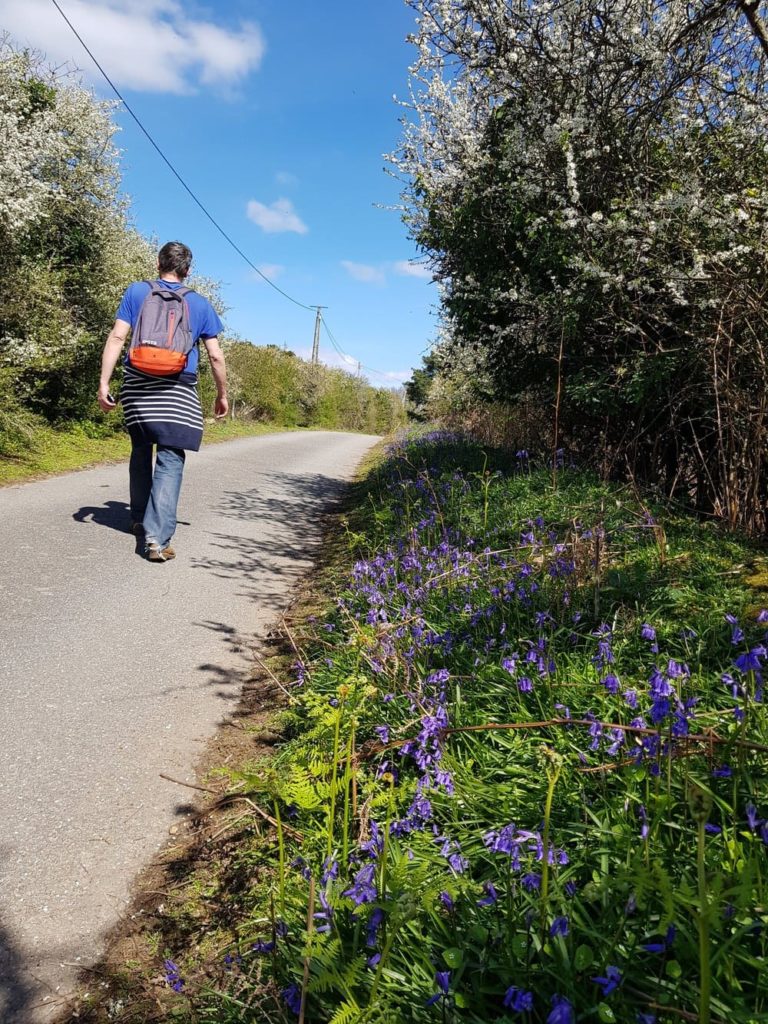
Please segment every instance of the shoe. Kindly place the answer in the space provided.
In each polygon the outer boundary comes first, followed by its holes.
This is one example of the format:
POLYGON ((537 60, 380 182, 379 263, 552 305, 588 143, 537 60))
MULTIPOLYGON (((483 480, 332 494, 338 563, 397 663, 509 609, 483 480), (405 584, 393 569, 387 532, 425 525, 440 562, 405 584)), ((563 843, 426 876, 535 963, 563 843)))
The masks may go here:
POLYGON ((145 532, 144 527, 142 522, 131 522, 131 533, 137 537, 141 537, 145 532))
POLYGON ((163 549, 157 544, 148 544, 146 554, 148 560, 154 562, 163 562, 171 560, 175 558, 176 554, 173 548, 168 546, 163 549))

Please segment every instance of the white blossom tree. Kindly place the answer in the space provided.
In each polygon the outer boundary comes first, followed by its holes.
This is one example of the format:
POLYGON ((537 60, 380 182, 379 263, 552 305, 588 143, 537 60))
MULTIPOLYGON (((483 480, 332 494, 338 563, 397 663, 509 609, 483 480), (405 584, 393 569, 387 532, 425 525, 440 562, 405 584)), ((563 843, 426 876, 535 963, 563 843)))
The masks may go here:
POLYGON ((131 279, 153 273, 154 248, 128 224, 126 200, 120 195, 119 154, 114 142, 113 104, 97 100, 72 71, 48 68, 40 55, 15 51, 7 40, 0 43, 0 274, 4 283, 0 295, 0 390, 6 410, 21 402, 52 420, 91 413, 93 384, 101 344, 123 287, 131 279))
POLYGON ((533 393, 545 404, 562 395, 561 428, 573 446, 595 452, 607 468, 625 467, 706 508, 760 528, 764 525, 764 360, 768 178, 765 18, 759 3, 664 0, 409 0, 416 14, 410 107, 395 165, 405 179, 406 219, 443 285, 446 338, 439 347, 446 367, 478 362, 478 396, 495 399, 533 393))

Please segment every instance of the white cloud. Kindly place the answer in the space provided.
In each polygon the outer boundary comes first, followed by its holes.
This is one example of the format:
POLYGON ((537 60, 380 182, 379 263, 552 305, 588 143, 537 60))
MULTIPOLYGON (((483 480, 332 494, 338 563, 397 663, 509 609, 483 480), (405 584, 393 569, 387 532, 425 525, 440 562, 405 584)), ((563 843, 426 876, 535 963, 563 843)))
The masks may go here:
POLYGON ((299 182, 299 178, 293 173, 286 171, 278 171, 275 175, 275 181, 280 185, 287 187, 296 186, 299 182))
MULTIPOLYGON (((360 373, 375 387, 386 387, 388 383, 394 386, 407 380, 412 376, 413 370, 401 371, 378 371, 374 373, 367 371, 364 366, 360 373)), ((345 354, 341 354, 332 349, 327 349, 321 346, 320 351, 320 362, 329 367, 343 369, 353 375, 357 374, 357 360, 353 357, 345 354)), ((311 357, 311 348, 298 347, 294 350, 299 357, 308 361, 311 357)))
MULTIPOLYGON (((319 354, 320 362, 329 367, 343 369, 351 373, 356 371, 357 367, 357 362, 353 357, 339 354, 334 349, 325 349, 322 345, 319 354)), ((308 361, 311 359, 311 348, 299 348, 295 350, 298 356, 308 361)))
POLYGON ((341 260, 341 265, 348 273, 353 278, 361 282, 382 285, 385 283, 385 276, 383 271, 373 266, 354 262, 346 260, 341 260))
POLYGON ((285 271, 285 266, 276 264, 263 263, 258 265, 258 273, 251 271, 250 275, 253 281, 260 284, 264 283, 264 276, 270 281, 276 281, 285 271))
POLYGON ((378 378, 382 378, 393 383, 402 383, 407 380, 412 376, 413 372, 411 369, 406 371, 377 371, 374 377, 374 382, 379 383, 378 378))
MULTIPOLYGON (((68 0, 61 8, 118 87, 144 91, 182 94, 193 91, 199 85, 221 87, 234 86, 259 66, 265 50, 265 43, 260 28, 254 22, 242 22, 237 30, 229 30, 209 21, 192 18, 178 0, 126 0, 68 0)), ((102 81, 88 56, 68 26, 47 0, 3 0, 2 26, 17 44, 42 51, 51 62, 73 62, 93 81, 102 81)))
POLYGON ((432 272, 424 265, 404 260, 394 262, 393 269, 397 274, 427 280, 432 280, 432 272))
POLYGON ((247 217, 268 233, 291 232, 302 234, 308 233, 308 228, 297 214, 290 200, 286 198, 280 198, 268 206, 255 200, 249 201, 247 205, 247 217))

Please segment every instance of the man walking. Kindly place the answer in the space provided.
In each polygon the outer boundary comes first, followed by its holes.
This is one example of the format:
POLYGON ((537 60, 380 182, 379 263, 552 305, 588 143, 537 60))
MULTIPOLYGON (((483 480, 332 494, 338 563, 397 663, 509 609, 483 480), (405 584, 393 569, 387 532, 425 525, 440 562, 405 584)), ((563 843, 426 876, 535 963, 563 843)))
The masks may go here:
POLYGON ((131 346, 125 358, 124 378, 120 396, 132 445, 129 470, 132 529, 139 536, 144 533, 146 557, 152 562, 164 562, 176 557, 171 543, 176 527, 176 515, 186 451, 199 451, 204 423, 197 389, 200 339, 206 347, 217 391, 214 414, 219 419, 228 412, 225 359, 217 338, 223 325, 208 299, 182 285, 190 270, 193 255, 188 247, 176 241, 165 244, 158 253, 158 280, 134 282, 125 291, 103 351, 98 398, 101 409, 108 413, 117 405, 108 390, 111 376, 131 331, 131 346), (170 341, 183 334, 189 339, 189 349, 168 355, 178 361, 178 369, 163 364, 163 340, 143 342, 148 320, 152 319, 156 338, 158 322, 164 315, 163 332, 170 341), (150 357, 138 358, 136 344, 150 357), (141 317, 140 338, 135 331, 141 317), (157 452, 153 471, 153 446, 157 452))

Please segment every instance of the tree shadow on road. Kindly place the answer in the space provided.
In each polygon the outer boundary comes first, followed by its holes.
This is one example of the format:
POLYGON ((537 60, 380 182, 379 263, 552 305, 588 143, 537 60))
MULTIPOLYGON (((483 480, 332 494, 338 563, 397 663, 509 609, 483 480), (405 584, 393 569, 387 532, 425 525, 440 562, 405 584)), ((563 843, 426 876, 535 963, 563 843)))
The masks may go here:
POLYGON ((231 702, 240 700, 242 687, 249 678, 252 667, 250 652, 254 639, 241 636, 234 628, 224 623, 212 621, 193 622, 193 626, 207 629, 218 634, 226 647, 228 664, 204 663, 198 666, 198 671, 206 673, 208 677, 207 686, 218 687, 217 696, 231 702))
POLYGON ((321 548, 324 519, 338 503, 347 487, 343 481, 320 474, 294 474, 275 472, 260 475, 260 486, 247 491, 226 491, 214 512, 223 517, 247 523, 263 524, 264 528, 256 537, 252 532, 218 532, 213 534, 213 546, 221 552, 220 557, 201 558, 193 561, 194 568, 204 568, 222 578, 239 580, 241 587, 239 594, 259 603, 260 607, 277 614, 285 608, 293 586, 312 565, 321 548))
MULTIPOLYGON (((348 487, 342 480, 318 474, 292 474, 277 471, 259 475, 259 486, 247 491, 226 491, 213 512, 233 522, 233 529, 212 534, 212 555, 191 560, 193 568, 206 570, 220 578, 237 581, 237 595, 257 604, 262 626, 271 625, 288 608, 302 579, 313 567, 321 555, 326 519, 337 508, 348 487)), ((217 695, 230 702, 237 702, 253 671, 253 650, 257 635, 244 636, 224 622, 206 621, 193 624, 217 632, 226 646, 226 657, 200 665, 199 670, 206 673, 208 686, 217 687, 217 695)))
POLYGON ((28 1024, 32 1017, 32 1005, 39 1000, 39 994, 34 991, 25 976, 22 954, 17 948, 0 920, 0 1020, 6 1024, 28 1024))

